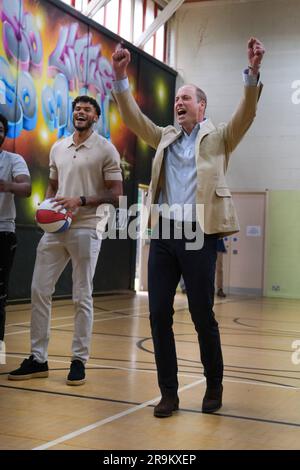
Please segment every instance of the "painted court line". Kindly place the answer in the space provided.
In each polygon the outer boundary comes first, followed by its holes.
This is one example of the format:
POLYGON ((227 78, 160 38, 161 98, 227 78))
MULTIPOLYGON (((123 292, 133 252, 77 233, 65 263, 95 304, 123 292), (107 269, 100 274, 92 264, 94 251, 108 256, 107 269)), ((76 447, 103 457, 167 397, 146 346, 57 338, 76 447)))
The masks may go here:
MULTIPOLYGON (((96 368, 103 369, 112 369, 131 372, 140 372, 144 373, 157 374, 156 370, 150 370, 142 368, 137 369, 137 368, 124 367, 112 365, 102 364, 98 364, 90 361, 85 370, 96 368)), ((280 388, 294 390, 300 390, 300 387, 296 387, 288 385, 256 382, 254 378, 253 381, 245 379, 241 379, 237 380, 233 379, 229 379, 225 378, 224 382, 238 383, 245 384, 260 386, 265 387, 280 388)), ((178 375, 181 377, 191 378, 195 378, 199 377, 199 374, 195 375, 192 373, 188 374, 186 373, 181 373, 179 370, 178 375)), ((65 364, 70 364, 70 360, 66 361, 57 359, 52 359, 51 357, 47 360, 50 362, 65 364)), ((21 359, 26 357, 14 354, 7 353, 7 357, 17 358, 21 359)), ((51 367, 50 370, 51 373, 51 367)))
MULTIPOLYGON (((106 424, 114 421, 137 411, 155 403, 160 399, 160 396, 145 402, 139 405, 132 407, 125 411, 116 414, 87 426, 81 428, 76 431, 69 433, 54 440, 46 443, 40 446, 34 448, 31 450, 45 450, 56 445, 79 436, 80 435, 100 427, 106 424)), ((205 381, 205 378, 204 378, 182 387, 178 390, 180 392, 196 386, 205 381)))
MULTIPOLYGON (((140 311, 140 307, 129 307, 130 308, 108 310, 101 312, 94 312, 94 317, 97 316, 108 314, 116 313, 120 312, 124 312, 132 310, 133 312, 136 311, 140 311)), ((74 314, 66 316, 56 316, 54 314, 51 318, 51 321, 56 321, 64 319, 74 318, 74 314)), ((6 326, 7 327, 13 326, 30 325, 31 321, 25 321, 27 322, 7 323, 6 326)), ((127 315, 131 317, 131 314, 127 315)), ((146 314, 147 312, 149 310, 146 310, 146 314)), ((72 306, 72 304, 69 305, 72 306)))
MULTIPOLYGON (((157 374, 157 370, 152 370, 140 368, 139 369, 133 368, 129 368, 118 366, 102 364, 100 364, 89 362, 88 366, 86 367, 86 371, 90 370, 89 369, 93 370, 94 368, 105 369, 111 369, 130 372, 139 372, 153 374, 157 374)), ((57 363, 70 365, 70 360, 66 361, 57 359, 51 359, 51 356, 48 360, 48 362, 52 362, 57 363)), ((180 377, 193 378, 198 378, 200 374, 195 375, 191 374, 184 374, 179 372, 178 374, 180 377)), ((25 356, 14 355, 16 354, 9 354, 8 352, 7 356, 21 359, 25 356)), ((51 367, 49 370, 51 374, 51 367)))
MULTIPOLYGON (((124 315, 120 316, 102 318, 93 320, 93 323, 107 321, 113 321, 117 319, 129 319, 134 318, 139 316, 141 315, 135 315, 134 314, 125 316, 124 315)), ((71 323, 63 324, 52 325, 51 328, 52 331, 59 331, 59 328, 63 328, 71 326, 74 326, 74 322, 71 323)), ((27 329, 14 332, 6 333, 5 336, 7 336, 19 334, 28 333, 30 332, 29 328, 27 329)))

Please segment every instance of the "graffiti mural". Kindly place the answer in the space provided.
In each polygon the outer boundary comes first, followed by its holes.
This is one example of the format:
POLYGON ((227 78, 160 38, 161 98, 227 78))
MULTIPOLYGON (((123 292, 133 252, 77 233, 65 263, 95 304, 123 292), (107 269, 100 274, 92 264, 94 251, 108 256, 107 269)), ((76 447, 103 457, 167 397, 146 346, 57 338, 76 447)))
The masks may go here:
MULTIPOLYGON (((30 167, 33 183, 33 193, 31 199, 17 201, 22 210, 18 211, 17 223, 34 224, 33 219, 37 203, 43 199, 48 177, 48 167, 49 151, 52 145, 57 139, 66 137, 73 132, 72 115, 72 100, 80 94, 89 94, 97 100, 101 109, 101 117, 93 130, 111 140, 120 152, 125 182, 125 191, 129 197, 129 202, 134 196, 134 179, 137 143, 136 138, 123 124, 111 94, 113 78, 111 55, 117 44, 117 40, 102 32, 101 27, 93 26, 78 15, 72 15, 72 9, 54 1, 40 0, 0 0, 0 93, 0 112, 7 117, 9 125, 8 135, 5 144, 6 149, 22 154, 30 167)), ((144 108, 153 109, 153 104, 143 92, 143 84, 138 83, 140 59, 138 51, 132 51, 132 61, 129 68, 129 77, 133 93, 144 108)), ((167 78, 171 75, 153 63, 147 74, 147 80, 154 83, 158 76, 167 78)), ((156 108, 161 120, 167 118, 168 110, 156 108)), ((151 167, 151 151, 144 150, 144 158, 148 158, 151 167)), ((172 95, 174 86, 169 90, 172 95)))
POLYGON ((103 112, 102 121, 97 130, 106 137, 110 138, 108 114, 108 102, 111 98, 113 74, 110 62, 101 52, 101 44, 92 44, 93 33, 79 34, 79 22, 72 22, 59 28, 58 37, 53 49, 49 56, 47 61, 43 61, 43 41, 35 17, 29 12, 24 9, 23 0, 3 0, 1 10, 2 32, 2 40, 6 58, 0 56, 0 78, 5 95, 5 106, 3 110, 9 121, 9 138, 17 138, 23 130, 31 130, 35 128, 37 121, 37 97, 34 79, 42 74, 43 65, 47 66, 47 76, 53 78, 53 83, 44 87, 41 93, 41 102, 43 117, 50 131, 56 129, 58 138, 68 135, 73 132, 71 117, 71 107, 72 99, 70 92, 79 92, 94 94, 103 112), (18 80, 14 79, 13 72, 13 66, 18 67, 18 80))

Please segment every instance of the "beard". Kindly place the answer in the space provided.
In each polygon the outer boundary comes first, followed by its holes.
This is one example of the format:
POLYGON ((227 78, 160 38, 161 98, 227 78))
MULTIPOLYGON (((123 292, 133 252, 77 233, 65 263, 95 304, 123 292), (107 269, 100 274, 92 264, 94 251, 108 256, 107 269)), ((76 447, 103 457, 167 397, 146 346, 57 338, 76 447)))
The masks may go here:
POLYGON ((92 128, 94 121, 88 121, 80 122, 79 126, 74 119, 73 121, 73 125, 76 130, 76 131, 81 132, 85 131, 92 128))

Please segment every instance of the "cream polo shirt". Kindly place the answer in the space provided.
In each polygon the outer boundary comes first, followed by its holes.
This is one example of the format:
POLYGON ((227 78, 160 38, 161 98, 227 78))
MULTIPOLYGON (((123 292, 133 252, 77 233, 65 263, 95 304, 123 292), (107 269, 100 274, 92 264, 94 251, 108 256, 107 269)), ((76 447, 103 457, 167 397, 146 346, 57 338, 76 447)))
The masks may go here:
MULTIPOLYGON (((77 147, 73 140, 73 135, 60 140, 53 145, 50 151, 50 178, 58 181, 58 190, 56 196, 73 197, 86 196, 97 196, 105 187, 104 181, 115 180, 122 181, 122 175, 120 165, 120 156, 114 145, 94 131, 89 138, 77 147)), ((97 207, 84 206, 86 207, 80 207, 73 217, 71 228, 96 228, 99 219, 96 215, 97 207)))

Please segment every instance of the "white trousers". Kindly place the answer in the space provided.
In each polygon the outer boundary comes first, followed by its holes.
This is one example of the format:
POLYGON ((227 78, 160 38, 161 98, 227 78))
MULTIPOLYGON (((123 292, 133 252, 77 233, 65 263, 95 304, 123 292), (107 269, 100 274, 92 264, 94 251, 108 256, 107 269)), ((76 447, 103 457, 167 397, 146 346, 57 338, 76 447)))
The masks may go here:
POLYGON ((96 230, 83 228, 75 229, 75 228, 59 234, 45 233, 39 242, 33 276, 31 292, 32 309, 31 328, 31 352, 38 362, 46 362, 48 355, 47 351, 50 334, 51 308, 52 296, 55 290, 55 285, 70 259, 72 263, 72 279, 73 283, 72 296, 75 308, 74 331, 72 346, 72 360, 79 359, 84 363, 88 361, 93 323, 93 302, 92 295, 94 274, 102 241, 97 238, 96 230))

